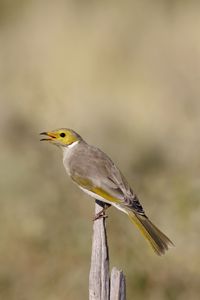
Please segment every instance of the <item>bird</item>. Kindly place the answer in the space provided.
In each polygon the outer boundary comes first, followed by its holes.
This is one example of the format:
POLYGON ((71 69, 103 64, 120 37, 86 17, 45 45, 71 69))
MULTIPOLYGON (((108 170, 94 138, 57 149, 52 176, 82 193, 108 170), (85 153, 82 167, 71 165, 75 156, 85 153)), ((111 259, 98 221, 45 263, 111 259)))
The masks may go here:
POLYGON ((83 191, 94 198, 95 200, 103 202, 105 205, 100 213, 95 216, 95 220, 103 216, 106 209, 113 206, 127 215, 132 223, 136 225, 136 226, 153 249, 156 254, 162 255, 172 246, 174 246, 173 242, 153 224, 147 216, 136 194, 131 187, 120 170, 106 153, 94 146, 87 143, 78 133, 71 129, 65 128, 61 128, 51 131, 41 132, 40 135, 44 136, 39 140, 49 142, 61 148, 63 153, 63 164, 66 171, 76 185, 83 191))

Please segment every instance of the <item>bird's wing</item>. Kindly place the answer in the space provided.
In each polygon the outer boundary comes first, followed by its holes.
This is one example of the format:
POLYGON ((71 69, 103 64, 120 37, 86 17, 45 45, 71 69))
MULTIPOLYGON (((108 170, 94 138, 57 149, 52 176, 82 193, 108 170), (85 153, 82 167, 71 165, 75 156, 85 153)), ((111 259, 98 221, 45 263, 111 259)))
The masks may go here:
POLYGON ((113 163, 110 174, 110 178, 108 179, 112 180, 112 182, 116 184, 116 188, 118 188, 121 192, 123 195, 123 206, 124 206, 138 214, 145 215, 144 209, 143 208, 139 201, 138 197, 137 196, 133 191, 125 178, 118 168, 113 163))
POLYGON ((135 213, 144 214, 144 211, 137 197, 133 192, 125 178, 109 157, 99 149, 92 147, 88 145, 89 147, 86 152, 81 152, 82 156, 82 160, 73 159, 73 163, 71 166, 71 176, 74 182, 83 188, 94 193, 111 202, 119 204, 126 208, 134 211, 135 213))

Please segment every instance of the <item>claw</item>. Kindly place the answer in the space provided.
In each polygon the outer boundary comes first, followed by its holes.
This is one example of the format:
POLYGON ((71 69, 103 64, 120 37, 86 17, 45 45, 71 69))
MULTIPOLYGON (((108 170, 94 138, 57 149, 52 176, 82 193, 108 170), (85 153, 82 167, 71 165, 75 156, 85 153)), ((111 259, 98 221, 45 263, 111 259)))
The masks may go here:
POLYGON ((101 212, 97 214, 96 214, 94 218, 93 217, 93 221, 95 221, 102 218, 108 218, 108 215, 105 214, 101 212))

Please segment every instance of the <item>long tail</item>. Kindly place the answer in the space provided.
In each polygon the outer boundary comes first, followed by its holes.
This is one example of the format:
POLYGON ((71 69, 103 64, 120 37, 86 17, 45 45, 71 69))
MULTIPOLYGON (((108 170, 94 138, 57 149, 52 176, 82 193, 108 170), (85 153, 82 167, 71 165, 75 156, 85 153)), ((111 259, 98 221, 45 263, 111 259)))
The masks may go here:
POLYGON ((156 253, 156 254, 161 255, 163 254, 168 250, 170 246, 174 246, 170 239, 157 228, 147 217, 142 215, 136 214, 134 212, 130 211, 129 210, 128 214, 130 221, 136 225, 140 231, 148 241, 153 249, 156 253))

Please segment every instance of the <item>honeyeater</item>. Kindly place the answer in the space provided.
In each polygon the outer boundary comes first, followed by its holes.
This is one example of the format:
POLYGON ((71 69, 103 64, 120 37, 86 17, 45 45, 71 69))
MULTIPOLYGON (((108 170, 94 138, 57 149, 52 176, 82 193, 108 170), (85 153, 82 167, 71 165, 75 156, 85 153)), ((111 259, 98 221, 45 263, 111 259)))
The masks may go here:
MULTIPOLYGON (((121 172, 111 159, 102 151, 84 141, 80 135, 73 130, 64 128, 40 133, 46 136, 42 138, 41 141, 47 141, 60 147, 63 152, 63 163, 67 173, 80 189, 94 198, 108 204, 102 211, 102 212, 111 205, 123 212, 128 216, 131 222, 135 224, 158 255, 164 254, 169 247, 173 245, 169 238, 156 227, 149 219, 145 213, 143 208, 137 196, 134 192, 121 172)), ((96 219, 101 216, 99 214, 96 219)))

